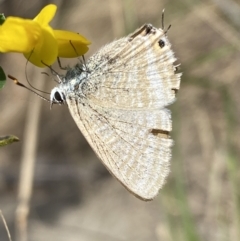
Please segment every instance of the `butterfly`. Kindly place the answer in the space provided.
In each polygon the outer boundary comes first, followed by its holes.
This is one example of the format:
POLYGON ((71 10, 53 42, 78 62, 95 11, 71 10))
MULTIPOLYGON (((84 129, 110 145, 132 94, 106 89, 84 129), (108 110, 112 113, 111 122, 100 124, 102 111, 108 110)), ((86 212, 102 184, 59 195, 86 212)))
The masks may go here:
POLYGON ((93 55, 86 63, 78 63, 75 67, 68 70, 65 76, 61 78, 59 85, 51 90, 50 99, 52 103, 67 104, 71 114, 77 125, 96 154, 111 174, 127 189, 137 197, 143 200, 152 200, 158 193, 169 173, 169 167, 173 142, 169 135, 172 128, 171 113, 166 107, 174 102, 176 93, 180 86, 181 73, 177 73, 177 66, 173 65, 176 60, 165 31, 160 28, 156 28, 149 24, 145 24, 130 35, 106 45, 93 55))

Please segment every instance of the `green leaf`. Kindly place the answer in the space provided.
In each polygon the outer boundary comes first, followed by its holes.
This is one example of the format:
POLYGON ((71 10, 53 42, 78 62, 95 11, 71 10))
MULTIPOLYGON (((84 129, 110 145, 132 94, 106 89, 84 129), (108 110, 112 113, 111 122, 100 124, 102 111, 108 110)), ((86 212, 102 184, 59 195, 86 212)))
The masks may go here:
POLYGON ((19 140, 19 138, 13 135, 9 135, 9 136, 0 137, 0 147, 3 146, 10 144, 14 142, 20 141, 19 140))
POLYGON ((0 16, 0 25, 2 25, 4 23, 5 19, 5 17, 3 13, 1 13, 0 16))
POLYGON ((0 69, 0 89, 2 89, 6 82, 6 76, 1 66, 0 69))

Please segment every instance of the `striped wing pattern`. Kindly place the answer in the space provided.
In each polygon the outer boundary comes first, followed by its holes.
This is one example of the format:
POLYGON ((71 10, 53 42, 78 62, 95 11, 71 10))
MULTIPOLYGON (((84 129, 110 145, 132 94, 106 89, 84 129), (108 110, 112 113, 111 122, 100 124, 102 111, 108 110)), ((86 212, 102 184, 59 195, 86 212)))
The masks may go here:
POLYGON ((88 78, 80 86, 81 91, 65 92, 66 100, 73 118, 95 152, 109 171, 133 194, 143 200, 152 200, 158 193, 168 175, 172 143, 169 133, 172 129, 171 116, 170 111, 165 108, 175 100, 175 94, 180 85, 180 74, 175 73, 176 69, 174 65, 175 59, 171 46, 163 30, 149 25, 145 25, 129 36, 113 42, 105 46, 89 59, 87 64, 89 73, 88 78))

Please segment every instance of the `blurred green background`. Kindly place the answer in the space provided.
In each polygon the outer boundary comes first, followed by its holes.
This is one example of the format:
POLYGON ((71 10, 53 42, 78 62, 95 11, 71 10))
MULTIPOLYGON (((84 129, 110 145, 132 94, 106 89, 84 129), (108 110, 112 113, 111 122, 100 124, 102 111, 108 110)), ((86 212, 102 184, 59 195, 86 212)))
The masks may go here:
MULTIPOLYGON (((165 26, 173 25, 167 34, 181 66, 183 74, 180 90, 177 95, 177 101, 170 107, 173 113, 173 131, 172 136, 175 142, 170 174, 164 187, 154 201, 146 203, 137 199, 126 191, 106 170, 86 142, 70 115, 66 106, 54 106, 50 112, 49 103, 42 101, 36 103, 36 97, 31 93, 15 85, 9 80, 6 85, 0 92, 0 135, 14 134, 20 138, 19 142, 0 149, 0 207, 8 224, 12 236, 16 238, 14 224, 17 201, 21 162, 32 149, 36 160, 32 196, 30 205, 29 224, 28 232, 30 240, 38 241, 53 240, 63 241, 82 240, 116 240, 213 241, 240 241, 240 197, 239 193, 240 175, 240 93, 240 0, 142 0, 109 0, 97 1, 78 0, 58 1, 51 1, 58 6, 57 15, 51 25, 55 28, 71 30, 82 34, 92 42, 87 58, 103 45, 128 34, 146 22, 161 27, 161 11, 165 7, 165 26)), ((8 0, 0 0, 0 10, 6 17, 11 15, 27 18, 34 18, 42 8, 50 2, 46 1, 8 0)), ((17 77, 21 82, 26 83, 25 66, 27 60, 20 54, 0 54, 0 64, 6 73, 17 77)), ((55 84, 51 77, 40 74, 43 70, 28 64, 27 71, 29 80, 36 86, 47 91, 51 90, 55 84)), ((0 241, 8 240, 3 223, 0 220, 0 241)), ((63 60, 63 65, 74 65, 78 60, 63 60)))

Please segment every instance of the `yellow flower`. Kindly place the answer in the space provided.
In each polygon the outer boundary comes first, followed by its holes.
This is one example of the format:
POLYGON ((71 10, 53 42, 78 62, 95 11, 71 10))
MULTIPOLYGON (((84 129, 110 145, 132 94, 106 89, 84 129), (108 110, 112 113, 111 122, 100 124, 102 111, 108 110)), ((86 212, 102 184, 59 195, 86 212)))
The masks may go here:
POLYGON ((0 27, 0 52, 16 52, 23 53, 24 55, 30 62, 39 67, 46 67, 46 65, 51 65, 55 62, 57 57, 73 58, 85 54, 88 50, 88 46, 90 43, 87 39, 77 33, 60 30, 54 30, 49 24, 55 14, 57 9, 56 5, 50 4, 43 8, 39 14, 32 20, 15 17, 8 17, 0 27))
POLYGON ((88 50, 88 46, 90 43, 86 38, 76 33, 67 31, 57 30, 53 30, 54 32, 54 34, 57 40, 59 49, 58 50, 58 55, 59 57, 70 58, 74 58, 78 56, 84 55, 88 50), (71 43, 70 41, 71 39, 71 43))

